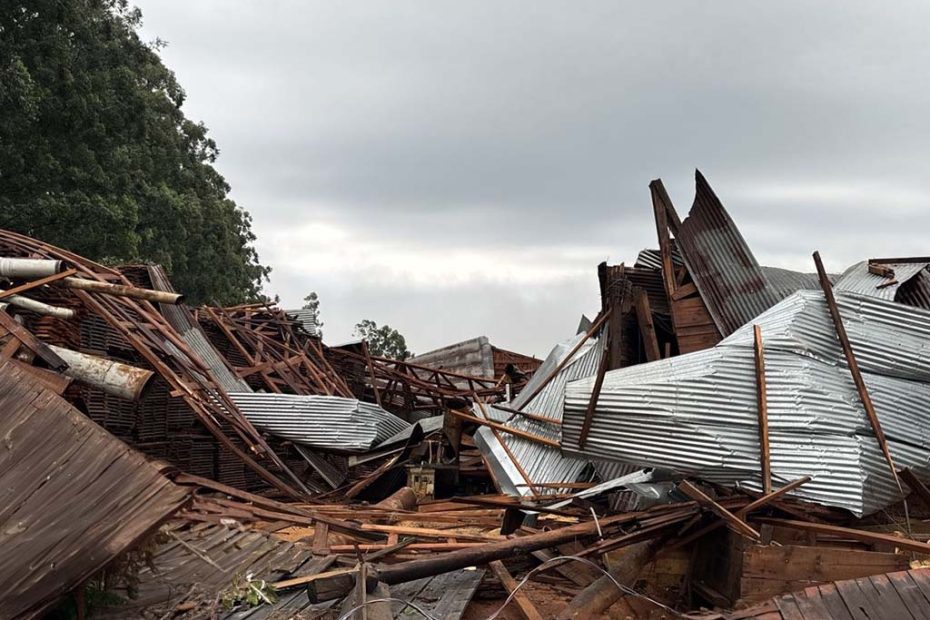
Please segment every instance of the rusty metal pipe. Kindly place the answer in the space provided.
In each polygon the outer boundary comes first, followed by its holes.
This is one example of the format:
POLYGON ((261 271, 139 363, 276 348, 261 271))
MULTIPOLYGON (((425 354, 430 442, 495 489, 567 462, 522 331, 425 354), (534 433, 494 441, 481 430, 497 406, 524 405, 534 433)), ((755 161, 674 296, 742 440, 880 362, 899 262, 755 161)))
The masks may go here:
POLYGON ((36 259, 5 257, 0 257, 0 276, 6 277, 30 279, 50 276, 62 271, 62 261, 50 259, 36 259))
POLYGON ((54 306, 26 297, 18 295, 10 295, 4 298, 9 305, 38 314, 48 316, 64 319, 73 319, 76 315, 75 310, 54 306))
POLYGON ((68 365, 63 374, 76 380, 101 390, 109 394, 129 400, 136 401, 140 399, 147 385, 155 374, 151 371, 104 358, 74 351, 53 345, 49 345, 52 350, 65 361, 68 365))
POLYGON ((140 299, 152 302, 176 305, 182 303, 184 296, 180 294, 131 286, 113 284, 105 282, 74 277, 67 277, 60 281, 63 286, 73 289, 95 292, 118 296, 140 299))

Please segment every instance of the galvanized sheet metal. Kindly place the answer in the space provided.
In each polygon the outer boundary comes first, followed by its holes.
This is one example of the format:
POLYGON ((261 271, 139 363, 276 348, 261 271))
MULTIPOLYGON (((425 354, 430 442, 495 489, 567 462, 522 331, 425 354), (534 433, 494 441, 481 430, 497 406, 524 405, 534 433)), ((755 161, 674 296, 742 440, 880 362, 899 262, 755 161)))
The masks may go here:
POLYGON ((888 267, 894 270, 894 277, 890 279, 870 273, 868 269, 868 261, 863 261, 848 268, 835 284, 836 289, 877 297, 888 300, 895 300, 897 292, 901 286, 923 271, 930 263, 883 263, 882 266, 888 267), (890 282, 895 282, 893 285, 881 286, 890 282))
POLYGON ((0 617, 34 617, 136 543, 185 502, 190 492, 169 482, 152 463, 88 419, 59 396, 44 388, 33 376, 9 364, 0 365, 0 429, 4 444, 0 454, 0 561, 0 617))
POLYGON ((696 194, 693 206, 688 216, 681 224, 676 239, 684 261, 716 325, 723 336, 727 336, 751 319, 778 302, 780 296, 769 283, 738 229, 701 173, 696 170, 696 194))
POLYGON ((340 452, 365 452, 408 427, 408 423, 376 405, 342 397, 330 396, 232 392, 229 397, 252 424, 280 438, 321 450, 340 452))
POLYGON ((316 323, 316 317, 315 312, 309 309, 301 308, 300 309, 286 310, 284 311, 289 316, 305 330, 309 335, 316 336, 318 335, 318 327, 316 323))
MULTIPOLYGON (((492 429, 484 427, 475 432, 475 442, 490 466, 503 491, 512 495, 558 493, 560 489, 532 489, 515 464, 514 458, 532 483, 576 482, 589 465, 587 459, 564 458, 557 449, 506 433, 495 433, 492 429)), ((522 391, 509 407, 557 421, 562 419, 565 385, 570 381, 595 374, 603 352, 603 347, 598 338, 591 338, 574 355, 571 361, 533 399, 529 398, 545 378, 551 374, 585 335, 580 334, 555 347, 522 391)), ((558 441, 560 437, 559 426, 535 421, 490 406, 475 407, 475 414, 482 418, 485 411, 492 420, 535 435, 558 441)))
MULTIPOLYGON (((610 459, 646 467, 666 468, 723 484, 760 489, 759 443, 751 326, 747 325, 712 349, 607 373, 585 449, 579 448, 578 439, 593 381, 588 379, 570 383, 566 391, 562 444, 564 452, 581 457, 610 459)), ((800 291, 752 321, 762 327, 765 349, 772 471, 777 485, 808 474, 815 479, 795 492, 796 496, 847 509, 859 515, 871 513, 897 500, 898 494, 842 356, 821 292, 800 291)), ((874 298, 837 291, 837 301, 896 464, 913 469, 921 477, 930 478, 930 422, 925 415, 930 403, 930 312, 874 298)))
MULTIPOLYGON (((774 267, 761 266, 760 268, 766 279, 776 293, 780 300, 800 290, 820 290, 818 275, 815 273, 805 273, 774 267)), ((837 276, 828 274, 829 280, 834 281, 837 276)))

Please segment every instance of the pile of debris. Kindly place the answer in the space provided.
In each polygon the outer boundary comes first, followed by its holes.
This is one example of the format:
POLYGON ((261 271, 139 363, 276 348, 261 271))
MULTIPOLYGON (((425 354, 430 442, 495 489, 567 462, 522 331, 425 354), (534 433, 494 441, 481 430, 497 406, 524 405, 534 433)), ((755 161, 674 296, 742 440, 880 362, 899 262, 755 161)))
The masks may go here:
POLYGON ((542 360, 493 346, 482 336, 403 361, 373 356, 364 341, 331 348, 322 343, 310 314, 269 304, 189 308, 159 265, 108 267, 12 232, 0 231, 0 535, 7 552, 0 555, 0 617, 225 618, 661 618, 930 618, 930 489, 930 421, 930 258, 872 258, 828 275, 816 253, 812 274, 760 266, 707 181, 698 172, 695 203, 681 220, 659 180, 650 184, 659 248, 643 250, 633 265, 598 265, 602 308, 542 360))

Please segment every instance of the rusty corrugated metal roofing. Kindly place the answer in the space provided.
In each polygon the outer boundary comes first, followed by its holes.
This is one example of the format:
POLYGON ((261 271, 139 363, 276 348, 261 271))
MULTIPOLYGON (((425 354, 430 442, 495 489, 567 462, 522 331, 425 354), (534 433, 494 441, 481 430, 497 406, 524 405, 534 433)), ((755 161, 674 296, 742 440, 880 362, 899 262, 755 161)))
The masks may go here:
POLYGON ((688 217, 683 221, 676 237, 677 244, 686 265, 719 331, 725 337, 779 301, 780 297, 770 284, 738 229, 701 173, 696 170, 696 196, 688 217))
POLYGON ((0 499, 0 584, 0 617, 36 617, 61 597, 91 576, 154 529, 186 501, 189 491, 171 483, 151 462, 92 422, 60 397, 42 386, 29 374, 7 363, 0 365, 0 499))

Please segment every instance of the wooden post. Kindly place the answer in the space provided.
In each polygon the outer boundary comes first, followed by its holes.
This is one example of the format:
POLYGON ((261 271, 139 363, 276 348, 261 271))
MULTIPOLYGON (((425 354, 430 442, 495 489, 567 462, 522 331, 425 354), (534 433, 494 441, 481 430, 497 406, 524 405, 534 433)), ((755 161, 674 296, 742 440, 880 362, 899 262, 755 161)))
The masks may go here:
POLYGON ((643 541, 628 547, 621 560, 609 573, 610 577, 602 576, 579 593, 557 617, 557 620, 585 620, 589 618, 597 618, 614 603, 624 596, 624 592, 619 589, 616 584, 628 587, 632 587, 644 567, 654 557, 654 549, 652 541, 643 541))
POLYGON ((611 314, 611 310, 609 309, 601 313, 601 314, 579 342, 573 348, 558 365, 537 387, 525 401, 524 406, 532 401, 574 357, 583 344, 596 333, 611 314))
POLYGON ((609 364, 610 352, 609 342, 612 334, 609 327, 605 334, 605 341, 602 353, 602 357, 599 363, 596 377, 589 400, 579 437, 579 447, 584 448, 589 433, 607 369, 609 364))
POLYGON ((655 329, 651 310, 647 293, 644 289, 638 287, 633 290, 633 300, 636 313, 637 322, 642 336, 647 361, 653 361, 661 359, 661 355, 655 329))
POLYGON ((861 401, 880 447, 891 471, 894 480, 903 496, 904 492, 878 418, 847 335, 839 309, 836 303, 831 284, 822 263, 819 252, 814 251, 813 256, 816 266, 821 287, 823 291, 828 308, 835 327, 836 334, 845 355, 849 369, 858 392, 861 401))
POLYGON ((758 325, 753 325, 754 339, 755 367, 757 394, 760 452, 763 493, 767 495, 772 492, 769 434, 767 410, 767 401, 763 343, 761 329, 758 325))

